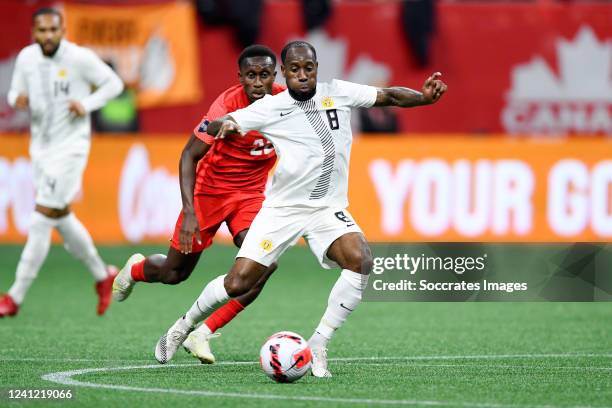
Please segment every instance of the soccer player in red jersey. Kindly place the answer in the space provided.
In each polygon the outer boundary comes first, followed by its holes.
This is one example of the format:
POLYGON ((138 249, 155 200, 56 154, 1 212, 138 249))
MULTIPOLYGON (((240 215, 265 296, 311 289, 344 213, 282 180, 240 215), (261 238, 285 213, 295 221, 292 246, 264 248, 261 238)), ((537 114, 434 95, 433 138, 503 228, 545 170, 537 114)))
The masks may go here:
MULTIPOLYGON (((241 138, 229 138, 218 141, 206 133, 208 123, 240 108, 245 107, 269 94, 276 94, 283 91, 285 87, 274 83, 276 72, 276 57, 273 51, 263 45, 255 45, 245 48, 238 58, 240 84, 233 86, 218 96, 194 131, 183 150, 180 160, 179 171, 183 209, 179 216, 167 255, 157 254, 145 258, 141 253, 132 255, 113 283, 113 296, 118 301, 123 301, 129 296, 136 282, 159 282, 167 284, 177 284, 188 278, 194 269, 203 251, 210 246, 221 223, 226 221, 236 246, 240 247, 255 216, 261 208, 268 174, 276 160, 275 148, 259 133, 254 131, 241 138)), ((274 263, 253 290, 243 296, 231 300, 207 319, 185 344, 186 348, 204 363, 213 363, 215 359, 208 346, 208 339, 214 336, 215 331, 225 325, 257 297, 268 278, 277 267, 274 263)))

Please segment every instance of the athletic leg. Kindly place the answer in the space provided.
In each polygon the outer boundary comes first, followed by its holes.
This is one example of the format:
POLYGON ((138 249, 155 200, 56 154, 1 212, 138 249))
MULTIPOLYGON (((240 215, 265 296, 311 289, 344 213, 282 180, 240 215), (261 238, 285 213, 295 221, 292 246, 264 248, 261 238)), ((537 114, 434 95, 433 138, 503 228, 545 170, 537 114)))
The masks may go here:
POLYGON ((217 277, 206 286, 196 301, 183 317, 179 318, 171 328, 161 337, 156 346, 155 357, 162 364, 167 363, 173 356, 178 348, 186 339, 197 323, 209 315, 228 300, 231 295, 238 296, 247 292, 264 274, 267 267, 247 258, 238 258, 228 274, 217 277))
POLYGON ((160 282, 166 284, 177 284, 187 279, 195 268, 202 252, 186 254, 182 253, 173 247, 170 247, 167 255, 159 254, 155 254, 145 258, 143 255, 138 253, 131 256, 114 280, 112 290, 114 299, 121 302, 128 298, 137 282, 150 282, 148 283, 160 282))
POLYGON ((327 254, 328 258, 336 262, 342 269, 340 276, 331 291, 328 300, 328 305, 319 324, 309 341, 313 355, 312 374, 317 377, 332 377, 327 367, 327 346, 335 331, 342 326, 350 314, 354 311, 361 301, 362 294, 367 285, 368 275, 371 269, 371 253, 364 236, 359 233, 349 233, 337 239, 331 246, 327 254))
POLYGON ((101 259, 89 233, 83 225, 71 211, 68 214, 58 219, 57 228, 64 241, 64 246, 69 253, 84 264, 93 276, 95 281, 95 290, 98 296, 97 315, 103 315, 111 304, 111 293, 113 281, 117 273, 116 268, 107 266, 101 259))
MULTIPOLYGON (((248 292, 234 299, 229 300, 226 304, 211 314, 204 323, 204 324, 197 329, 194 335, 201 334, 201 339, 206 339, 211 334, 223 327, 233 319, 243 310, 256 299, 270 276, 277 268, 277 264, 273 263, 268 268, 265 273, 248 292)), ((229 228, 233 235, 233 239, 234 243, 237 247, 241 248, 250 227, 254 219, 260 210, 265 197, 261 194, 254 194, 245 197, 239 194, 233 204, 233 211, 231 211, 226 219, 229 228)), ((203 345, 204 349, 208 349, 208 345, 203 345)), ((189 344, 194 343, 190 341, 189 344)))
POLYGON ((0 311, 0 317, 7 315, 16 315, 18 307, 23 301, 27 292, 37 275, 48 253, 51 241, 51 233, 57 222, 55 218, 49 217, 38 211, 33 211, 31 218, 31 222, 26 243, 22 252, 17 268, 15 281, 9 290, 8 294, 2 297, 0 311))
POLYGON ((237 258, 234 264, 228 274, 219 276, 208 284, 204 289, 199 297, 186 314, 186 319, 189 324, 193 326, 204 318, 208 316, 222 304, 226 302, 230 297, 234 298, 248 293, 251 288, 255 286, 265 273, 268 267, 247 258, 237 258))
POLYGON ((105 264, 100 257, 91 237, 87 230, 71 211, 66 215, 57 219, 57 229, 64 241, 64 245, 67 251, 74 257, 84 263, 96 282, 100 282, 108 278, 108 275, 105 264))
POLYGON ((334 264, 343 269, 330 293, 326 310, 309 342, 313 353, 313 375, 319 377, 330 377, 331 375, 327 367, 327 347, 328 343, 337 329, 341 327, 348 317, 361 301, 363 291, 367 285, 368 278, 372 265, 372 257, 369 247, 361 230, 352 219, 348 211, 329 211, 313 222, 314 228, 307 233, 306 237, 311 248, 323 266, 328 268, 334 264))
MULTIPOLYGON (((264 274, 254 286, 247 293, 229 301, 217 309, 195 330, 188 336, 183 345, 185 350, 197 358, 204 364, 211 364, 216 361, 215 357, 211 350, 209 342, 212 338, 218 337, 221 333, 215 333, 221 328, 228 324, 231 321, 251 303, 260 293, 267 280, 276 269, 276 262, 268 267, 264 274)), ((235 244, 240 247, 248 230, 243 230, 234 237, 235 244)))
MULTIPOLYGON (((159 282, 172 285, 177 284, 185 280, 190 276, 198 262, 202 252, 198 252, 186 254, 182 253, 173 247, 169 247, 167 255, 157 254, 152 255, 146 258, 142 261, 143 275, 143 282, 159 282)), ((134 267, 139 267, 135 264, 131 271, 134 271, 134 267)))
MULTIPOLYGON (((268 279, 277 268, 277 264, 273 262, 266 270, 264 274, 248 292, 229 301, 210 315, 198 331, 202 331, 203 334, 212 334, 230 322, 239 313, 256 299, 260 293, 268 279)), ((241 247, 248 230, 242 230, 234 239, 235 244, 239 247, 241 247)))
POLYGON ((308 218, 308 214, 301 211, 273 208, 263 208, 256 217, 231 269, 228 274, 217 277, 206 286, 196 301, 184 316, 178 319, 172 327, 161 337, 156 346, 155 354, 158 361, 163 364, 170 360, 178 348, 185 340, 196 324, 204 318, 210 315, 230 298, 245 295, 255 286, 266 273, 269 266, 276 262, 285 250, 296 242, 301 235, 308 218))
POLYGON ((314 343, 325 347, 335 332, 346 320, 349 314, 357 307, 361 300, 362 293, 366 286, 371 265, 371 253, 364 236, 359 233, 350 233, 338 238, 331 246, 327 254, 329 258, 337 263, 342 269, 340 276, 333 288, 328 299, 328 306, 313 336, 314 343))
MULTIPOLYGON (((198 213, 200 225, 206 227, 200 231, 201 241, 199 242, 193 236, 192 253, 186 254, 181 252, 179 242, 183 216, 181 211, 177 220, 174 232, 167 255, 155 254, 145 258, 141 253, 133 254, 126 263, 115 279, 112 290, 114 299, 121 302, 128 298, 137 282, 160 282, 166 284, 177 284, 188 278, 195 268, 203 250, 210 246, 215 234, 223 220, 218 213, 213 214, 218 219, 215 222, 212 216, 208 219, 208 224, 205 224, 203 215, 198 213)), ((208 201, 213 201, 210 206, 214 205, 217 201, 204 198, 199 198, 195 203, 198 210, 208 201)), ((221 207, 223 202, 218 202, 221 207)))

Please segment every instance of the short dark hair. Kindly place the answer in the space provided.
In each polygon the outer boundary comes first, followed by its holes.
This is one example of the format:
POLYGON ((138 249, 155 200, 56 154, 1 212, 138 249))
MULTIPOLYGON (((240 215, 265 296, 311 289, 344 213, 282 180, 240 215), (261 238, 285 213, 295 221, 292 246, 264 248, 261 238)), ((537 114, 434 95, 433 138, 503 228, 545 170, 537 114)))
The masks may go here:
POLYGON ((32 16, 32 23, 34 24, 35 21, 38 16, 45 15, 54 15, 59 17, 60 21, 64 22, 63 21, 63 17, 62 15, 57 9, 48 7, 43 7, 45 8, 40 8, 35 11, 32 16))
POLYGON ((256 57, 270 57, 272 60, 275 67, 277 62, 275 53, 268 47, 263 45, 258 44, 254 44, 247 47, 242 51, 237 60, 239 69, 241 68, 247 58, 256 57))
POLYGON ((295 41, 292 41, 285 45, 281 52, 281 60, 284 65, 286 57, 288 51, 292 48, 303 47, 309 48, 314 56, 314 59, 316 62, 317 58, 316 51, 313 45, 305 41, 299 40, 295 41))

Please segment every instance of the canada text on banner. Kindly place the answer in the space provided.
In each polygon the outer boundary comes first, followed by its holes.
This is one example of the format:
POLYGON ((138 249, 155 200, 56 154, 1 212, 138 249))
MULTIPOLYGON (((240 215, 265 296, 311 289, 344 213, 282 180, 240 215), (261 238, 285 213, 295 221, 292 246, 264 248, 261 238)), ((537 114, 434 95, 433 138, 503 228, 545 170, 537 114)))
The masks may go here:
MULTIPOLYGON (((605 139, 575 139, 560 141, 511 140, 497 137, 488 139, 451 135, 424 138, 357 138, 353 144, 349 182, 349 210, 371 242, 611 242, 612 236, 612 142, 605 139)), ((102 243, 133 242, 168 242, 181 209, 181 201, 177 170, 184 139, 179 137, 136 137, 125 135, 94 138, 82 190, 72 207, 96 240, 102 243)), ((27 152, 27 137, 3 135, 0 145, 0 242, 23 242, 34 203, 32 168, 27 152)))
POLYGON ((118 5, 112 6, 66 3, 64 7, 66 18, 67 39, 91 48, 103 59, 111 63, 127 85, 138 89, 138 103, 141 108, 196 103, 200 98, 200 91, 198 69, 196 18, 192 3, 187 2, 173 2, 164 4, 128 6, 118 5))

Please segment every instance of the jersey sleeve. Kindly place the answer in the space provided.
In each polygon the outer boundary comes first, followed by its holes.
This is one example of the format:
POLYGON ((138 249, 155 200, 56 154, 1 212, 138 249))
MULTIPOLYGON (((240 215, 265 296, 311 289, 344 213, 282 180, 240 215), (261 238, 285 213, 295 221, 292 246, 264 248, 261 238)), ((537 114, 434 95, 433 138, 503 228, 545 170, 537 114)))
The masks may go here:
POLYGON ((371 107, 375 104, 377 97, 377 88, 371 86, 359 84, 341 80, 335 80, 336 92, 341 96, 348 98, 348 105, 352 107, 365 107, 367 108, 371 107))
POLYGON ((15 105, 17 98, 20 94, 27 94, 27 84, 25 76, 24 67, 24 54, 22 50, 17 56, 9 90, 7 97, 8 104, 12 107, 15 107, 15 105))
POLYGON ((265 126, 269 118, 270 110, 271 96, 267 95, 263 98, 258 100, 246 107, 230 113, 230 115, 242 129, 243 131, 260 130, 265 126))
POLYGON ((81 53, 81 66, 83 77, 91 84, 97 88, 94 92, 81 100, 81 103, 87 112, 91 112, 100 108, 106 104, 109 100, 114 98, 122 92, 123 88, 123 83, 116 73, 91 50, 82 48, 81 53))
POLYGON ((225 103, 224 99, 224 94, 220 94, 217 98, 212 104, 209 109, 200 122, 195 128, 193 132, 196 137, 201 140, 205 143, 211 145, 214 143, 214 136, 209 135, 207 132, 207 128, 209 123, 214 120, 220 118, 228 113, 228 109, 225 103))

